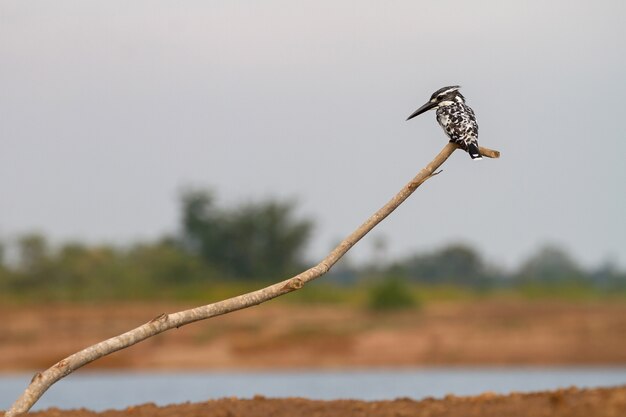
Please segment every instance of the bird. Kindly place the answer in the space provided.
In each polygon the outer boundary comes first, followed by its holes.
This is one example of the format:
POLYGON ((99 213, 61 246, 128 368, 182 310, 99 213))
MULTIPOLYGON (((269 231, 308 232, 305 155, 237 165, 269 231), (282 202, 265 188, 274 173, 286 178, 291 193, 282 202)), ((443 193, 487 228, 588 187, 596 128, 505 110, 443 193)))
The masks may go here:
POLYGON ((478 126, 474 111, 466 104, 464 96, 459 92, 460 86, 456 85, 441 88, 434 92, 431 96, 430 100, 419 108, 408 117, 407 121, 431 109, 436 108, 436 117, 439 124, 452 142, 458 145, 469 154, 472 160, 478 160, 482 159, 479 149, 478 142, 478 126))

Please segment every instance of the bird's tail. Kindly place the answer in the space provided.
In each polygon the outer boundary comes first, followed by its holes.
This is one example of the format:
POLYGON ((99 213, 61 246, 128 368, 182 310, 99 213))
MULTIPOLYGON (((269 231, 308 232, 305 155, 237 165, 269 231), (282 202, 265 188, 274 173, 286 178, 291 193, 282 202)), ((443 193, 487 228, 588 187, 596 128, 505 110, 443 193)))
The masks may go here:
POLYGON ((467 152, 468 152, 472 160, 478 160, 482 159, 482 155, 480 153, 478 145, 474 142, 468 144, 467 152))

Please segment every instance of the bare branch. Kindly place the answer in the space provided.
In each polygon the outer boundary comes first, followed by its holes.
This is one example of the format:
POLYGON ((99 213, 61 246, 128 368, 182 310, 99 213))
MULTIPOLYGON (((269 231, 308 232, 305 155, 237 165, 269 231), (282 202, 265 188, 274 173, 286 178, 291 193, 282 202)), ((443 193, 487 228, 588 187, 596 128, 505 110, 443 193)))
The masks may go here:
MULTIPOLYGON (((134 329, 91 346, 67 357, 41 373, 36 373, 28 387, 6 413, 4 417, 13 417, 28 411, 52 384, 81 367, 104 356, 133 345, 165 331, 199 321, 256 305, 301 288, 307 283, 327 273, 334 264, 371 230, 391 213, 415 191, 425 181, 438 173, 436 171, 459 146, 449 142, 433 160, 424 168, 387 203, 345 239, 325 258, 317 265, 291 278, 258 290, 214 303, 183 311, 169 314, 164 313, 134 329)), ((500 152, 481 147, 480 151, 483 156, 491 158, 499 158, 500 152)))
POLYGON ((498 158, 500 157, 500 153, 499 151, 486 148, 479 146, 479 151, 482 156, 490 158, 498 158))

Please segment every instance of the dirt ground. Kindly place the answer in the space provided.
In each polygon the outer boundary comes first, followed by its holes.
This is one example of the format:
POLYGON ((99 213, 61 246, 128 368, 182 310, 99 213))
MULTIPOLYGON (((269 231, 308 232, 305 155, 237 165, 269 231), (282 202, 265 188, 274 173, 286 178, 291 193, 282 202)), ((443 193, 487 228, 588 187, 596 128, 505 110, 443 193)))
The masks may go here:
MULTIPOLYGON (((626 303, 578 303, 487 300, 480 303, 436 303, 419 309, 397 313, 376 314, 356 308, 332 306, 299 306, 280 304, 263 305, 173 330, 88 365, 87 368, 205 370, 256 369, 390 367, 433 365, 599 365, 626 364, 626 303)), ((80 349, 133 328, 164 312, 173 312, 193 306, 189 305, 122 304, 86 306, 60 305, 17 307, 0 306, 0 372, 44 369, 80 349)))
POLYGON ((549 392, 501 396, 488 393, 475 397, 459 397, 449 396, 443 399, 429 399, 418 401, 407 399, 369 402, 348 400, 318 401, 299 398, 273 399, 258 397, 249 400, 223 399, 199 403, 190 403, 160 407, 150 404, 131 407, 124 410, 113 410, 97 413, 87 410, 66 410, 51 409, 31 414, 37 417, 171 417, 288 417, 303 416, 326 417, 400 417, 404 416, 421 417, 482 417, 487 416, 510 417, 546 416, 555 417, 618 417, 626 415, 626 386, 621 388, 580 390, 574 388, 549 392))
MULTIPOLYGON (((605 365, 626 364, 626 303, 602 303, 526 302, 507 300, 486 300, 480 303, 439 303, 400 313, 376 314, 355 308, 326 306, 265 305, 173 330, 100 360, 86 367, 117 369, 233 370, 307 368, 396 367, 428 365, 605 365)), ((160 416, 176 417, 299 416, 443 416, 626 416, 626 387, 607 389, 580 390, 575 388, 550 392, 502 396, 486 393, 477 397, 414 400, 406 399, 371 402, 347 400, 335 401, 316 401, 298 398, 270 399, 259 397, 250 400, 224 399, 203 403, 174 405, 163 407, 147 404, 116 411, 63 410, 53 409, 32 413, 37 416, 102 417, 160 416)), ((164 312, 173 312, 193 306, 142 304, 85 306, 61 305, 17 307, 0 305, 0 372, 45 369, 64 357, 92 344, 131 329, 164 312)))

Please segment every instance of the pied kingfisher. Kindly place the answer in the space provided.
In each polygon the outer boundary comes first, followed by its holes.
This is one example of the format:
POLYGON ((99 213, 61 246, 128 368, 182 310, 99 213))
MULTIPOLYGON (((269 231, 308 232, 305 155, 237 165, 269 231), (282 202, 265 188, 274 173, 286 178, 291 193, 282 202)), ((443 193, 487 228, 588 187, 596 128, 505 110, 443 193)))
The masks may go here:
POLYGON ((467 151, 473 160, 477 160, 482 159, 478 145, 478 126, 474 112, 465 102, 464 96, 458 91, 461 86, 448 86, 435 91, 432 95, 429 101, 418 109, 407 118, 407 121, 431 109, 436 108, 436 116, 438 122, 452 142, 458 144, 463 150, 467 151))

